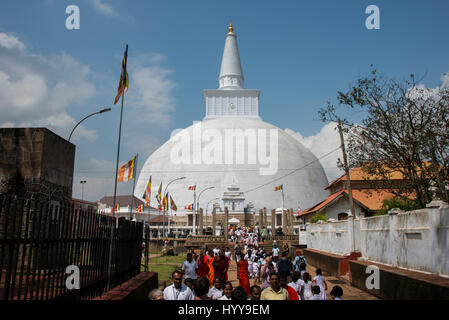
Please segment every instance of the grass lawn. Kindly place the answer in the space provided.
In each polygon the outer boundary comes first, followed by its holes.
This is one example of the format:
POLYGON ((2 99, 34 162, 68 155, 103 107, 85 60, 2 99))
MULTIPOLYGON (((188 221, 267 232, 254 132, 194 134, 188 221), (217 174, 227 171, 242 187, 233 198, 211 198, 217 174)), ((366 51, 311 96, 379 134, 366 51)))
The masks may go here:
MULTIPOLYGON (((171 284, 171 275, 173 271, 180 268, 182 264, 185 260, 185 255, 179 255, 177 256, 163 256, 155 258, 149 259, 149 271, 158 273, 159 286, 162 286, 164 280, 167 281, 167 285, 171 284)), ((143 266, 141 270, 143 271, 143 266)))

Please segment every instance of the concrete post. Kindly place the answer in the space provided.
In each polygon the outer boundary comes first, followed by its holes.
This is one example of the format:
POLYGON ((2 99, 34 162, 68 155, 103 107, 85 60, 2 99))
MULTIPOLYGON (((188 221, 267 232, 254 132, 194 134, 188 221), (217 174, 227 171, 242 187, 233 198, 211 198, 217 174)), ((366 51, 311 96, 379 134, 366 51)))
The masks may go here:
POLYGON ((272 209, 271 214, 271 232, 273 237, 275 235, 276 225, 275 227, 276 217, 276 210, 274 209, 272 209))
POLYGON ((224 229, 224 233, 226 244, 228 243, 228 221, 229 219, 228 208, 226 205, 224 208, 224 220, 222 226, 223 224, 224 229))
POLYGON ((200 228, 199 233, 201 235, 203 235, 203 210, 201 207, 199 210, 199 230, 200 228))
POLYGON ((448 204, 439 199, 435 199, 425 206, 429 209, 429 223, 430 221, 429 231, 430 249, 432 253, 432 258, 428 265, 430 266, 430 270, 437 270, 438 274, 444 274, 443 266, 447 263, 449 256, 447 250, 442 250, 443 246, 438 236, 441 232, 443 227, 448 227, 443 225, 445 220, 444 215, 449 215, 449 208, 448 204))
POLYGON ((263 209, 263 221, 262 225, 267 227, 268 229, 267 222, 267 210, 265 206, 263 209))
POLYGON ((294 233, 293 230, 293 210, 291 207, 288 212, 288 234, 292 234, 294 233))
POLYGON ((398 267, 400 248, 400 235, 398 230, 398 220, 397 215, 403 211, 397 208, 393 208, 388 212, 389 218, 389 241, 390 245, 389 262, 393 267, 398 267))
POLYGON ((287 218, 288 220, 287 214, 288 216, 288 211, 287 209, 283 209, 282 216, 282 228, 283 234, 287 234, 287 229, 288 223, 287 218))
POLYGON ((348 229, 348 238, 349 244, 348 242, 349 253, 351 253, 355 251, 355 247, 354 228, 354 217, 351 213, 350 211, 349 211, 347 223, 348 229))
POLYGON ((212 213, 212 224, 213 236, 217 235, 216 234, 216 209, 214 206, 212 213))
POLYGON ((261 230, 263 226, 263 211, 261 208, 259 211, 259 230, 261 230))

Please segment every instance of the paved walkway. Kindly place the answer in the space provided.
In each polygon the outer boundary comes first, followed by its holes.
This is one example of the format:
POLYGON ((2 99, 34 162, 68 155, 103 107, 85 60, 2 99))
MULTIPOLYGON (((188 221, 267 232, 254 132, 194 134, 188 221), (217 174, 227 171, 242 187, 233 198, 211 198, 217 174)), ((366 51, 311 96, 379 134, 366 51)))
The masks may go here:
MULTIPOLYGON (((329 293, 334 285, 338 285, 342 288, 344 293, 342 297, 346 300, 378 300, 380 299, 363 291, 355 287, 340 280, 336 277, 327 274, 323 271, 323 276, 324 276, 328 286, 327 294, 329 298, 330 297, 329 293)), ((239 281, 237 279, 237 273, 235 260, 233 260, 229 268, 228 273, 228 278, 231 282, 235 288, 239 285, 239 281)), ((313 279, 316 274, 316 269, 312 266, 308 265, 307 270, 313 279)), ((254 280, 250 278, 250 286, 254 285, 254 280)))

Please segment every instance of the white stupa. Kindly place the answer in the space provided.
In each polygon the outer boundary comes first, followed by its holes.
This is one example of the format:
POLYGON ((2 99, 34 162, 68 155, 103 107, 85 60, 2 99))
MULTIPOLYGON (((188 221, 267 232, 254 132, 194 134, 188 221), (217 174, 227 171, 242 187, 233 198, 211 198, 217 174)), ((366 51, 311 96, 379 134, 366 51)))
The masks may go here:
POLYGON ((284 208, 297 208, 299 202, 302 208, 308 208, 329 195, 324 189, 328 184, 325 173, 320 163, 314 155, 294 138, 283 130, 260 119, 259 112, 259 100, 260 90, 244 89, 244 79, 237 44, 237 37, 231 24, 227 33, 219 78, 219 88, 215 90, 203 90, 206 107, 206 114, 203 120, 175 134, 146 160, 140 173, 135 190, 135 196, 141 198, 151 175, 152 189, 151 205, 156 206, 155 196, 161 181, 164 189, 170 181, 180 177, 187 177, 170 184, 167 191, 171 194, 178 207, 178 214, 184 214, 184 206, 193 203, 193 191, 188 191, 188 186, 196 185, 196 197, 206 188, 214 187, 201 194, 199 206, 206 210, 206 204, 210 213, 215 202, 219 202, 223 206, 223 195, 231 184, 239 190, 246 203, 251 203, 256 211, 264 207, 268 210, 281 207, 281 191, 274 191, 275 187, 282 184, 284 191, 284 208))

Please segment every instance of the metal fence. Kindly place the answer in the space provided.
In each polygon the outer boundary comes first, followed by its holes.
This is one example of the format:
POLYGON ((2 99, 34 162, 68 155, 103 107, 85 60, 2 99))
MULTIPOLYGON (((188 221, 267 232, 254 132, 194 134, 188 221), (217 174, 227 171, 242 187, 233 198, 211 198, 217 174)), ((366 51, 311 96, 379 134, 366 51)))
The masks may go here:
MULTIPOLYGON (((111 231, 113 232, 110 289, 140 273, 142 260, 142 241, 147 241, 149 231, 144 232, 142 223, 101 215, 91 209, 84 210, 76 208, 72 202, 52 202, 22 199, 9 195, 0 195, 0 300, 33 300, 66 299, 84 300, 99 296, 105 292, 107 288, 109 255, 111 242, 111 231), (68 289, 66 285, 67 277, 66 268, 72 265, 79 267, 79 289, 68 289)), ((145 270, 148 262, 148 250, 144 250, 145 270)))

